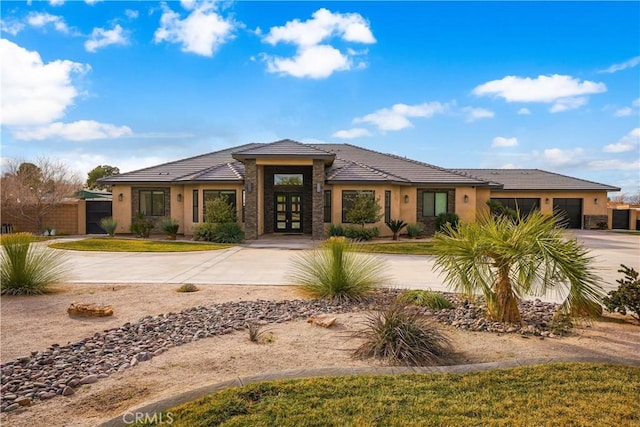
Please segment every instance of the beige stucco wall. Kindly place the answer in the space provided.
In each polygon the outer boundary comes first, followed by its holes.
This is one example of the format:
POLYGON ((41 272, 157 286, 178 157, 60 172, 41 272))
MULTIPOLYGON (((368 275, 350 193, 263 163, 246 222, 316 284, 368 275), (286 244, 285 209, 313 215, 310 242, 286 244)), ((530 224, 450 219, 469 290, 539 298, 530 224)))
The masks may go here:
POLYGON ((476 213, 476 218, 484 213, 484 214, 488 214, 490 210, 487 204, 491 197, 491 190, 488 188, 476 188, 476 201, 475 205, 476 213))
POLYGON ((461 221, 468 222, 472 222, 476 220, 477 202, 476 187, 455 187, 455 212, 459 217, 461 221))
POLYGON ((131 205, 132 201, 131 192, 131 185, 114 185, 112 188, 112 193, 113 197, 112 202, 112 216, 117 222, 116 234, 130 233, 131 219, 131 205), (119 201, 119 195, 122 194, 123 201, 119 201))

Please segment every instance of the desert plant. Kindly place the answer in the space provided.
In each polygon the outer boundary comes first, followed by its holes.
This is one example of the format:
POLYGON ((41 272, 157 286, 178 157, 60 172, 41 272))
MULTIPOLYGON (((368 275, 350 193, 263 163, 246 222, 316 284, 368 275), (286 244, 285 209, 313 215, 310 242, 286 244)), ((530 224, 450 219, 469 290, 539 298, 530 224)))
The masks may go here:
POLYGON ((35 294, 45 293, 48 286, 61 280, 67 272, 66 255, 61 251, 56 251, 40 245, 33 245, 33 236, 28 233, 17 233, 3 236, 2 243, 2 252, 0 258, 0 287, 2 295, 35 294))
POLYGON ((216 224, 215 229, 214 235, 213 242, 218 243, 241 243, 244 239, 244 232, 239 224, 233 222, 231 223, 224 223, 216 224))
POLYGON ((375 257, 357 252, 358 246, 343 237, 332 237, 313 251, 304 252, 293 259, 292 271, 288 278, 304 292, 313 297, 334 299, 341 300, 356 299, 367 294, 384 283, 386 279, 382 273, 384 268, 383 264, 375 257))
POLYGON ((454 213, 442 213, 437 216, 435 223, 436 231, 441 232, 445 231, 447 228, 448 223, 453 230, 457 229, 459 222, 459 216, 454 213))
POLYGON ((217 227, 217 224, 209 223, 204 223, 200 224, 195 227, 193 233, 193 240, 200 241, 204 241, 213 242, 214 240, 217 227))
POLYGON ((518 222, 520 214, 515 210, 505 206, 497 200, 488 200, 486 203, 490 210, 491 214, 497 217, 504 217, 508 218, 514 222, 518 222))
POLYGON ((99 226, 107 233, 109 237, 114 237, 116 228, 117 226, 117 221, 112 217, 105 217, 100 220, 99 226))
POLYGON ((385 223, 390 230, 392 231, 393 235, 393 240, 398 240, 398 235, 402 229, 406 227, 408 225, 402 220, 391 220, 387 222, 385 222, 385 223))
POLYGON ((153 221, 145 218, 143 212, 138 212, 135 218, 130 227, 131 232, 138 237, 144 238, 148 238, 152 229, 153 229, 155 225, 153 221))
POLYGON ((344 236, 345 234, 345 230, 343 226, 339 224, 331 224, 329 228, 328 233, 330 237, 337 237, 344 236))
POLYGON ((177 290, 177 292, 184 293, 196 292, 200 290, 199 289, 196 285, 189 283, 188 283, 181 285, 177 290))
POLYGON ((344 227, 344 236, 352 240, 359 241, 367 241, 379 235, 379 231, 377 227, 366 228, 362 227, 350 226, 344 227))
POLYGON ((401 293, 397 298, 397 300, 405 304, 409 304, 427 307, 438 310, 443 309, 451 309, 455 307, 442 293, 429 290, 409 290, 401 293))
POLYGON ((265 333, 269 331, 264 329, 264 325, 256 322, 250 322, 246 324, 246 326, 249 335, 249 339, 251 342, 258 343, 262 341, 270 342, 273 340, 268 339, 265 333))
POLYGON ((216 198, 205 201, 205 222, 218 224, 227 223, 236 223, 236 212, 233 206, 223 197, 216 197, 216 198))
POLYGON ((424 224, 420 223, 409 223, 407 226, 407 233, 410 238, 416 238, 423 232, 425 227, 424 224))
POLYGON ((623 278, 616 280, 619 285, 618 289, 609 292, 607 296, 603 298, 603 302, 606 308, 611 312, 618 312, 625 316, 628 312, 640 322, 640 284, 639 273, 634 269, 621 264, 621 268, 617 271, 624 274, 623 278))
POLYGON ((432 365, 445 361, 452 352, 452 346, 447 338, 427 320, 424 316, 400 303, 393 303, 388 306, 373 312, 366 317, 363 329, 354 333, 354 337, 364 339, 363 344, 355 350, 354 356, 361 358, 371 357, 385 359, 393 363, 399 363, 417 366, 432 365))
POLYGON ((353 205, 346 213, 346 217, 347 221, 354 224, 359 224, 363 229, 365 224, 370 223, 374 223, 381 219, 383 215, 381 212, 382 208, 378 201, 367 193, 359 192, 355 197, 353 205))
POLYGON ((565 240, 561 229, 556 225, 557 217, 533 212, 515 223, 510 217, 481 214, 477 222, 463 223, 455 230, 447 225, 447 233, 437 233, 433 241, 433 249, 437 256, 435 263, 436 269, 446 274, 445 280, 452 287, 461 293, 472 294, 482 292, 487 300, 489 315, 495 322, 522 323, 517 303, 523 295, 544 295, 552 289, 566 296, 558 312, 573 316, 597 316, 601 311, 600 300, 603 295, 601 280, 595 273, 591 265, 593 260, 588 251, 575 239, 565 240))
POLYGON ((160 221, 160 227, 167 235, 169 239, 175 240, 177 233, 179 229, 179 222, 173 218, 168 217, 164 218, 160 221))

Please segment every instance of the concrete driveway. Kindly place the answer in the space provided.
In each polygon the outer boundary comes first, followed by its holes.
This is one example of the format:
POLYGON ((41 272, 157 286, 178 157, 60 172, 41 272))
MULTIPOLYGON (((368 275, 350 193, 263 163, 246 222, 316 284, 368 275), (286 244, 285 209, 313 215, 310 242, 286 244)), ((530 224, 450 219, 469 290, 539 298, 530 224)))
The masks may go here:
MULTIPOLYGON (((286 277, 293 257, 313 246, 309 240, 284 240, 263 239, 224 250, 182 253, 121 253, 68 251, 72 268, 70 283, 173 283, 177 284, 190 283, 205 285, 227 284, 248 285, 285 285, 290 284, 286 277)), ((595 265, 604 280, 606 291, 617 288, 616 279, 620 278, 619 265, 624 264, 640 270, 640 236, 609 232, 577 230, 571 231, 591 252, 595 259, 595 265)), ((428 256, 402 255, 379 255, 379 259, 387 266, 387 273, 390 278, 390 286, 415 289, 447 290, 441 279, 433 270, 433 258, 428 256)), ((554 301, 563 296, 549 295, 542 299, 554 301)))

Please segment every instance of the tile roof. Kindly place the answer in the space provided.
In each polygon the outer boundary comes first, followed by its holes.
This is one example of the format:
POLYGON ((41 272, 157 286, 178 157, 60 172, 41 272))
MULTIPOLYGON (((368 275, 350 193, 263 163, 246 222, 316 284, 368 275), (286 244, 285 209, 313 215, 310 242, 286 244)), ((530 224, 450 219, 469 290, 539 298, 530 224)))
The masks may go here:
POLYGON ((456 169, 458 172, 484 180, 501 183, 504 190, 583 190, 620 191, 620 188, 594 182, 559 174, 538 169, 456 169))
POLYGON ((323 159, 332 161, 335 157, 335 155, 324 150, 319 149, 314 146, 287 139, 239 150, 233 151, 233 158, 240 160, 255 158, 274 157, 295 157, 319 159, 323 159))

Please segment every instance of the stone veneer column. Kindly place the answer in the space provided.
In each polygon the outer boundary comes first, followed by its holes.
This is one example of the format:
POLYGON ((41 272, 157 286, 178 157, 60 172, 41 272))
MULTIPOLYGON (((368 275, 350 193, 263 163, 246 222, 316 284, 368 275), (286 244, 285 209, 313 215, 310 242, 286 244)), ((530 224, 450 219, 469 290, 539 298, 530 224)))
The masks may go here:
POLYGON ((254 240, 258 238, 258 199, 257 176, 257 167, 255 159, 248 159, 244 161, 245 167, 245 183, 244 188, 246 192, 245 197, 245 238, 248 240, 254 240))
POLYGON ((320 240, 324 239, 324 190, 325 170, 324 161, 316 158, 313 163, 312 196, 312 240, 320 240), (319 185, 319 191, 318 191, 318 183, 319 185))

